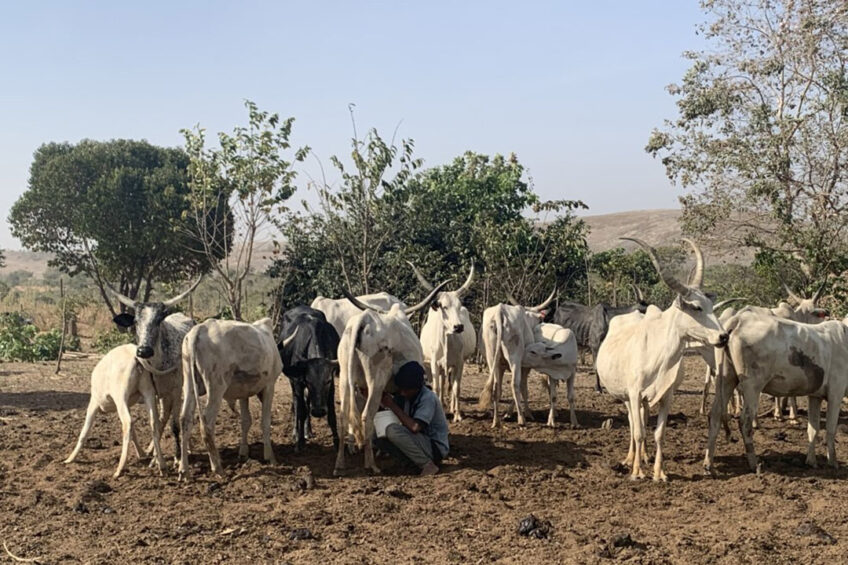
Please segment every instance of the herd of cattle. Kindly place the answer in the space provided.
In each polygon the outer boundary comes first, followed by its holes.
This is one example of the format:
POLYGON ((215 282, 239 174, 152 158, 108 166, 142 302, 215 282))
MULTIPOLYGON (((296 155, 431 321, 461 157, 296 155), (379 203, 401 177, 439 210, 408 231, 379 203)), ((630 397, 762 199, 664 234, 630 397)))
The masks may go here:
MULTIPOLYGON (((335 473, 343 473, 349 441, 341 441, 339 429, 364 452, 364 467, 378 473, 371 445, 376 411, 397 367, 411 360, 421 362, 429 371, 432 386, 455 423, 462 419, 459 400, 464 363, 478 348, 476 333, 462 299, 474 282, 473 264, 464 284, 454 291, 444 290, 449 281, 434 286, 410 263, 427 297, 410 307, 387 292, 339 299, 316 298, 310 306, 296 306, 284 314, 278 339, 269 318, 252 323, 211 319, 198 323, 170 309, 196 289, 199 280, 183 294, 161 303, 139 303, 110 289, 117 299, 136 314, 118 314, 116 324, 135 328, 136 343, 116 347, 104 356, 92 372, 90 402, 77 444, 66 462, 71 463, 79 454, 97 411, 117 411, 122 424, 122 451, 115 477, 125 469, 130 443, 140 456, 129 407, 142 399, 149 414, 153 440, 146 450, 163 474, 166 466, 160 447, 161 432, 170 420, 181 478, 189 480, 188 451, 195 409, 213 473, 223 473, 215 438, 215 424, 222 399, 241 416, 240 458, 248 457, 247 437, 251 422, 248 398, 260 397, 265 461, 275 462, 270 433, 271 408, 277 377, 284 372, 292 386, 295 451, 302 449, 311 432, 310 417, 327 418, 337 452, 335 473), (415 334, 408 316, 426 308, 428 314, 419 337, 415 334), (336 422, 334 376, 338 376, 340 408, 336 422)), ((821 291, 808 300, 789 293, 796 306, 726 308, 718 318, 715 312, 736 298, 714 303, 714 296, 703 292, 704 256, 691 239, 696 264, 685 285, 666 270, 651 245, 634 238, 650 257, 663 282, 677 295, 665 311, 647 303, 637 288, 637 304, 622 308, 565 303, 549 313, 555 291, 540 305, 496 304, 483 312, 481 336, 489 373, 478 407, 493 412, 493 427, 498 425, 503 372, 509 370, 516 420, 522 426, 528 417, 528 378, 531 368, 542 374, 550 395, 549 425, 554 427, 557 382, 566 382, 571 424, 577 426, 574 385, 579 349, 591 349, 597 375, 596 386, 624 402, 629 417, 630 441, 625 464, 631 468, 631 478, 644 478, 641 465, 647 463, 646 430, 650 406, 658 405, 653 479, 664 481, 662 444, 672 398, 683 377, 682 360, 687 350, 699 353, 707 363, 702 413, 711 382, 717 387, 710 415, 705 467, 710 472, 719 428, 727 425, 727 404, 735 390, 747 460, 753 471, 758 466, 752 439, 761 392, 776 397, 776 415, 782 414, 780 398, 789 398, 794 419, 794 396, 809 397, 807 464, 816 465, 815 447, 822 398, 827 400, 826 429, 828 463, 836 467, 834 440, 841 401, 848 387, 848 326, 845 321, 827 320, 828 312, 816 307, 821 291)))

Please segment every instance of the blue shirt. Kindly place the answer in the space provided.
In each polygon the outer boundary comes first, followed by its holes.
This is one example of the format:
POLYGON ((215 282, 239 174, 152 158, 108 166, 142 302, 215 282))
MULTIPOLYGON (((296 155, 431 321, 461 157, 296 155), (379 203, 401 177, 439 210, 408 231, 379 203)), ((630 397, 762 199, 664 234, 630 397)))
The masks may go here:
POLYGON ((415 398, 409 400, 400 395, 396 395, 395 400, 405 413, 422 424, 424 428, 422 431, 439 450, 442 457, 448 456, 449 448, 448 434, 449 430, 445 414, 438 398, 430 388, 423 386, 415 398))

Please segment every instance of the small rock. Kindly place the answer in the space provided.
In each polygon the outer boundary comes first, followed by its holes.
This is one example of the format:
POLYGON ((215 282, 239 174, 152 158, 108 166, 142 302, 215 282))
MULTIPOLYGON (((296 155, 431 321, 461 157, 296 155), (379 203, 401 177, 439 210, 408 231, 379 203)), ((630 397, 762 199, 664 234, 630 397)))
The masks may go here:
POLYGON ((606 430, 612 430, 613 420, 612 418, 607 418, 609 419, 604 420, 601 425, 601 429, 606 430))
POLYGON ((103 494, 108 493, 113 491, 112 487, 108 484, 101 480, 96 480, 89 483, 88 487, 88 491, 92 493, 98 493, 103 494))
POLYGON ((779 432, 775 433, 774 438, 776 441, 780 441, 783 442, 787 441, 787 434, 783 431, 777 431, 779 432))
POLYGON ((609 466, 611 470, 619 474, 625 474, 629 473, 629 469, 623 463, 619 462, 614 463, 609 466))
POLYGON ((86 505, 80 500, 77 504, 72 507, 73 511, 77 513, 83 514, 87 514, 89 511, 86 505))
POLYGON ((291 531, 289 535, 289 540, 312 540, 316 539, 312 532, 307 528, 296 528, 291 531))
POLYGON ((90 449, 98 450, 103 449, 103 444, 101 439, 96 437, 90 437, 86 439, 86 447, 90 449))
POLYGON ((404 491, 398 486, 393 486, 386 489, 385 493, 390 496, 400 499, 405 500, 411 499, 412 495, 404 491))
POLYGON ((103 508, 102 512, 105 514, 113 514, 115 511, 110 507, 107 506, 103 508))
POLYGON ((553 527, 550 521, 546 520, 540 520, 532 514, 520 520, 517 530, 518 534, 526 537, 530 537, 538 539, 547 539, 550 535, 552 533, 553 527))
POLYGON ((815 537, 831 545, 837 542, 836 538, 835 538, 824 530, 814 522, 810 520, 801 523, 795 530, 795 534, 802 537, 806 537, 808 536, 815 537))

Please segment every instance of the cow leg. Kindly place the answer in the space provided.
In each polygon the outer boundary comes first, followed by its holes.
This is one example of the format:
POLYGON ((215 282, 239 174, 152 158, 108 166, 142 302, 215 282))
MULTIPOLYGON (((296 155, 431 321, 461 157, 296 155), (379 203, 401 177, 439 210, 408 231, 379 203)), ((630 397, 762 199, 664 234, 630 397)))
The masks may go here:
POLYGON ((75 447, 69 456, 64 462, 66 464, 71 463, 74 461, 80 452, 92 426, 96 414, 98 409, 98 402, 92 397, 88 405, 86 412, 85 420, 77 442, 75 447))
MULTIPOLYGON (((348 382, 347 371, 340 371, 339 384, 339 393, 340 407, 338 417, 338 425, 339 429, 347 431, 349 427, 348 419, 350 414, 351 404, 354 400, 351 394, 351 388, 348 382)), ((344 471, 346 467, 345 455, 346 441, 340 441, 337 446, 337 454, 333 472, 335 476, 341 475, 344 471)))
POLYGON ((798 425, 797 410, 797 404, 796 397, 792 396, 787 398, 787 402, 789 410, 789 423, 794 425, 798 425))
POLYGON ((464 361, 460 360, 458 365, 453 368, 451 374, 451 410, 453 414, 453 421, 454 423, 462 421, 462 416, 460 406, 461 383, 464 366, 464 361))
POLYGON ((132 420, 130 412, 125 399, 115 399, 117 411, 122 427, 122 450, 118 466, 113 476, 114 478, 118 478, 121 474, 126 464, 128 458, 129 448, 132 436, 132 420))
POLYGON ((174 436, 175 450, 174 466, 178 465, 181 454, 181 438, 178 414, 181 401, 179 395, 175 394, 167 403, 172 435, 174 436))
POLYGON ((738 396, 738 392, 736 391, 737 379, 734 375, 717 375, 715 382, 715 394, 709 417, 709 426, 708 443, 704 463, 705 472, 712 474, 715 449, 718 434, 721 424, 727 425, 725 416, 729 397, 731 391, 738 396))
POLYGON ((645 476, 641 469, 642 460, 645 440, 645 431, 644 420, 642 415, 643 411, 642 403, 639 391, 630 394, 630 401, 632 408, 634 429, 633 427, 633 440, 635 448, 631 474, 631 480, 641 479, 645 476))
POLYGON ((379 474, 380 470, 375 461, 372 443, 372 437, 374 434, 374 417, 379 407, 381 394, 377 394, 374 388, 374 383, 369 383, 369 394, 361 418, 361 423, 365 438, 364 447, 364 467, 371 470, 374 474, 379 474))
POLYGON ((627 410, 628 420, 628 425, 630 437, 628 452, 625 460, 620 463, 628 468, 633 465, 635 454, 634 432, 636 425, 634 419, 633 408, 629 400, 627 398, 624 402, 627 410))
POLYGON ((493 393, 492 395, 493 419, 492 428, 497 428, 500 424, 498 411, 500 399, 502 391, 502 384, 504 369, 499 363, 493 370, 494 376, 492 380, 493 393))
POLYGON ((600 378, 597 369, 597 365, 596 363, 599 349, 599 345, 597 348, 593 347, 592 350, 592 365, 595 375, 595 382, 594 391, 597 393, 603 393, 604 391, 602 385, 601 387, 600 378))
POLYGON ((643 435, 641 452, 642 458, 642 463, 646 465, 649 463, 649 459, 647 445, 647 434, 650 409, 649 402, 645 399, 643 399, 640 415, 642 419, 642 425, 643 435))
POLYGON ((299 452, 305 447, 306 435, 305 425, 308 421, 308 409, 304 395, 304 391, 302 386, 298 385, 295 397, 293 399, 295 418, 295 452, 299 452))
POLYGON ((242 462, 248 460, 249 454, 248 435, 252 422, 249 406, 249 398, 241 398, 239 401, 239 406, 241 429, 241 434, 239 448, 239 457, 242 462))
POLYGON ((326 400, 327 410, 327 421, 331 431, 334 447, 338 448, 340 441, 337 426, 335 407, 334 381, 331 380, 327 388, 327 396, 326 400))
POLYGON ((213 395, 211 390, 209 390, 206 406, 202 413, 200 425, 201 435, 207 449, 208 455, 210 462, 211 472, 220 476, 224 477, 220 456, 215 440, 215 431, 217 415, 221 405, 222 397, 213 395))
POLYGON ((180 412, 180 448, 179 452, 180 459, 178 471, 179 478, 189 482, 191 479, 189 469, 188 453, 194 417, 196 406, 196 397, 194 393, 194 383, 191 382, 191 376, 184 363, 184 376, 182 400, 182 404, 180 412))
POLYGON ((834 469, 838 469, 838 463, 835 450, 835 438, 841 404, 842 394, 838 395, 830 394, 827 401, 826 420, 826 431, 827 453, 828 464, 834 469))
POLYGON ((275 382, 271 382, 260 394, 262 414, 261 420, 263 440, 263 457, 266 462, 275 465, 277 464, 270 433, 272 406, 275 386, 275 382))
POLYGON ((151 381, 142 378, 139 384, 144 401, 149 414, 151 428, 153 449, 154 456, 160 475, 164 477, 165 469, 165 463, 162 453, 160 440, 162 431, 158 410, 158 401, 151 381))
POLYGON ((534 421, 529 405, 529 369, 522 369, 521 390, 523 406, 523 410, 527 420, 534 421))
POLYGON ((711 381, 714 377, 714 374, 711 368, 707 366, 704 379, 704 383, 701 402, 699 413, 701 415, 707 415, 707 400, 709 393, 711 381))
MULTIPOLYGON (((808 424, 807 429, 808 445, 806 463, 809 467, 817 468, 816 451, 815 445, 820 426, 821 406, 822 398, 809 396, 808 399, 808 424)), ((830 401, 827 405, 830 406, 830 401)))
POLYGON ((662 399, 659 405, 656 428, 654 436, 656 445, 656 452, 654 464, 654 469, 653 480, 667 482, 667 477, 662 468, 663 458, 662 444, 666 427, 668 415, 670 409, 672 397, 670 390, 662 399))
POLYGON ((570 421, 572 428, 580 428, 576 415, 575 394, 574 384, 575 386, 576 372, 576 366, 571 372, 566 381, 567 387, 567 397, 569 408, 570 421))
POLYGON ((774 409, 773 418, 777 421, 783 421, 783 410, 785 401, 783 397, 774 397, 774 409))
POLYGON ((547 426, 554 428, 556 427, 556 411, 557 389, 558 381, 547 375, 543 375, 543 382, 548 391, 549 397, 549 413, 547 422, 547 426))
POLYGON ((752 472, 756 472, 758 463, 753 441, 753 422, 756 417, 757 413, 759 397, 760 392, 751 378, 742 378, 739 387, 741 390, 744 401, 742 415, 740 419, 740 429, 743 439, 747 459, 749 467, 752 472))

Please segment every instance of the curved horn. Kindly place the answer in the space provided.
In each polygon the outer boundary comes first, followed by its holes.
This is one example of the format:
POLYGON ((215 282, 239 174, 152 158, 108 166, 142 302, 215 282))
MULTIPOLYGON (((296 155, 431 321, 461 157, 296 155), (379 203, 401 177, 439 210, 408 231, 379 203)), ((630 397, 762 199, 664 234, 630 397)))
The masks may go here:
POLYGON ((186 298, 195 290, 203 279, 203 275, 201 275, 186 291, 179 295, 163 302, 164 306, 169 307, 174 305, 186 298))
POLYGON ((688 286, 700 289, 703 283, 704 271, 704 259, 703 254, 699 246, 692 240, 688 238, 682 238, 682 240, 689 244, 692 248, 696 258, 696 264, 693 272, 688 282, 688 286))
POLYGON ((802 299, 791 290, 785 282, 783 282, 782 285, 788 296, 791 299, 798 303, 802 302, 803 299, 802 299))
POLYGON ((827 283, 827 279, 822 284, 817 290, 812 297, 813 304, 815 305, 820 298, 821 294, 825 287, 827 283))
POLYGON ((736 297, 732 298, 726 299, 716 303, 713 306, 713 311, 716 311, 724 306, 734 302, 738 302, 746 300, 745 298, 741 297, 736 297))
POLYGON ((126 306, 134 310, 138 308, 136 308, 136 302, 124 295, 118 292, 109 284, 104 281, 104 285, 107 291, 113 295, 118 301, 126 306))
POLYGON ((426 289, 424 290, 431 291, 434 287, 423 275, 415 266, 412 262, 406 261, 410 266, 413 270, 416 277, 420 285, 426 289))
POLYGON ((456 291, 459 297, 461 297, 467 293, 470 289, 472 284, 475 272, 475 267, 473 262, 472 262, 469 274, 466 280, 460 288, 456 291))
POLYGON ((511 293, 507 292, 507 298, 510 304, 514 306, 519 306, 520 304, 511 293))
POLYGON ((281 345, 284 349, 286 347, 292 342, 296 335, 299 330, 299 327, 296 327, 295 331, 287 338, 281 341, 281 345))
POLYGON ((553 301, 556 294, 556 286, 546 300, 537 306, 529 307, 526 309, 534 312, 538 312, 544 309, 553 301))
POLYGON ((631 283, 630 285, 634 292, 634 295, 639 302, 644 302, 644 296, 641 290, 635 283, 631 283))
POLYGON ((376 312, 380 314, 385 314, 388 312, 371 306, 362 302, 357 298, 352 295, 347 289, 343 288, 342 287, 341 291, 344 297, 354 305, 358 308, 363 311, 367 310, 371 310, 376 312))
POLYGON ((406 308, 404 311, 407 315, 411 314, 426 307, 445 286, 454 279, 449 279, 436 286, 427 296, 424 300, 415 305, 411 307, 406 308))
POLYGON ((657 255, 655 249, 642 240, 636 238, 622 237, 620 239, 633 241, 642 247, 648 254, 654 266, 664 283, 677 293, 684 295, 688 293, 690 289, 668 273, 663 268, 660 263, 657 255))

